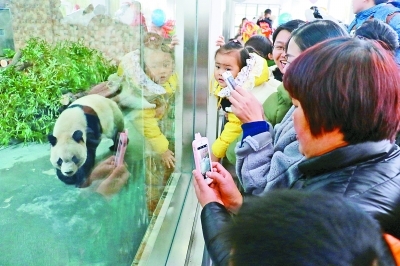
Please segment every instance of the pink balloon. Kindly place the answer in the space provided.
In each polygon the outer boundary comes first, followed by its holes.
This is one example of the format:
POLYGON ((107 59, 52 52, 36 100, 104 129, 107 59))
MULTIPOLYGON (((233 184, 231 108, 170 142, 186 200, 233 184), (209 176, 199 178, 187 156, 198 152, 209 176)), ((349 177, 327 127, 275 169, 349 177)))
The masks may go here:
POLYGON ((314 4, 319 0, 310 0, 311 3, 314 4))

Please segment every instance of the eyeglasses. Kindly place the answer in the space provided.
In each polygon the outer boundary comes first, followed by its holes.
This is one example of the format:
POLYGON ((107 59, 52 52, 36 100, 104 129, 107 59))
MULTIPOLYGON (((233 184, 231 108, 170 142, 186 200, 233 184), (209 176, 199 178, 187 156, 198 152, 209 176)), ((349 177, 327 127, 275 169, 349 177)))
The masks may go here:
POLYGON ((280 51, 285 52, 286 50, 286 48, 285 47, 280 45, 275 45, 277 46, 273 46, 273 49, 277 51, 280 51))

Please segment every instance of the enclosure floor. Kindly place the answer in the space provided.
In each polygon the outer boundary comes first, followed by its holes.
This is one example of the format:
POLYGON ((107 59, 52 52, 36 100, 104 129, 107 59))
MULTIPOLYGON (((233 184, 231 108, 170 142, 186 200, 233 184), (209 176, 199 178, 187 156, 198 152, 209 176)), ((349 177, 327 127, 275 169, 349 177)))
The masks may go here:
MULTIPOLYGON (((129 167, 131 174, 127 186, 116 196, 109 200, 87 189, 80 189, 66 185, 57 178, 54 167, 50 164, 50 144, 33 144, 25 145, 19 144, 4 148, 0 148, 0 232, 1 239, 0 250, 0 266, 41 265, 130 265, 140 244, 148 224, 148 219, 143 161, 138 161, 129 167)), ((112 142, 102 141, 98 149, 98 158, 105 158, 112 155, 108 148, 112 142)))

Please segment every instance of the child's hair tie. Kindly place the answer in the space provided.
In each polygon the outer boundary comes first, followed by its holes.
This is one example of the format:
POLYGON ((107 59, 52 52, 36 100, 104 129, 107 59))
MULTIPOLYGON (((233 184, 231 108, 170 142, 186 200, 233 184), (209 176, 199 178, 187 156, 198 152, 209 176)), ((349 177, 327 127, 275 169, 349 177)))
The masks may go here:
POLYGON ((150 37, 150 40, 153 41, 155 40, 155 37, 150 37))

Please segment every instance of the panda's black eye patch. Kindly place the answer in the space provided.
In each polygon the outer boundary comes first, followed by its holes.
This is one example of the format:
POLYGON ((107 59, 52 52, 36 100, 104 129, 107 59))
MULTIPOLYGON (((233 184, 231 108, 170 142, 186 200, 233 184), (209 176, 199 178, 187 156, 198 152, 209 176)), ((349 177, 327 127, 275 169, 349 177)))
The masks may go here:
POLYGON ((57 162, 57 165, 60 166, 62 166, 60 165, 64 162, 63 161, 60 157, 57 162))
POLYGON ((73 156, 72 159, 73 163, 78 164, 80 160, 75 156, 73 156))

